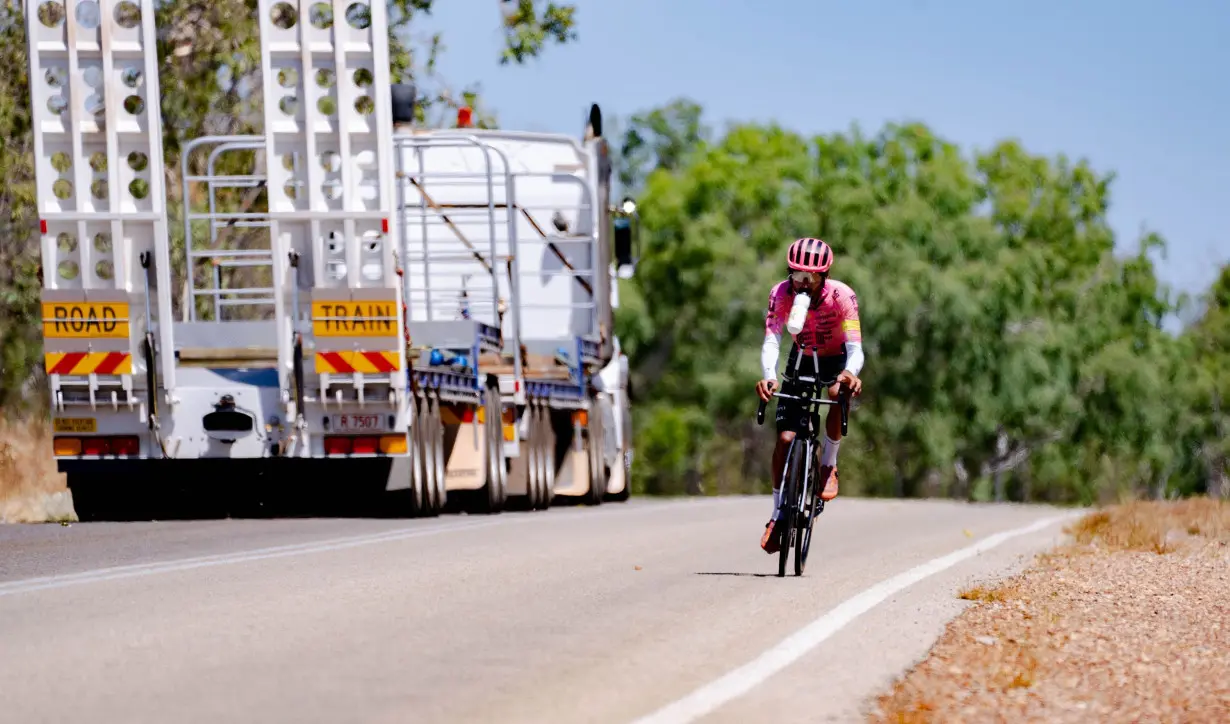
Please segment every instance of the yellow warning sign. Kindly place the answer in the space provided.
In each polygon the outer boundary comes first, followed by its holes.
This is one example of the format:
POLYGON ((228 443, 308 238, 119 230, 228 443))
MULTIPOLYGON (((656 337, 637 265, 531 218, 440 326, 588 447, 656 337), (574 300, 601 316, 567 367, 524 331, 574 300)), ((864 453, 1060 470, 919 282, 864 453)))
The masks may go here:
POLYGON ((318 337, 398 337, 396 301, 371 301, 353 302, 331 301, 314 301, 312 305, 313 334, 318 337))
POLYGON ((43 302, 42 306, 43 326, 43 334, 45 338, 87 338, 128 339, 130 334, 129 329, 129 304, 124 302, 88 303, 66 302, 43 302))
POLYGON ((53 421, 53 428, 55 433, 97 433, 97 423, 95 418, 55 418, 53 421))

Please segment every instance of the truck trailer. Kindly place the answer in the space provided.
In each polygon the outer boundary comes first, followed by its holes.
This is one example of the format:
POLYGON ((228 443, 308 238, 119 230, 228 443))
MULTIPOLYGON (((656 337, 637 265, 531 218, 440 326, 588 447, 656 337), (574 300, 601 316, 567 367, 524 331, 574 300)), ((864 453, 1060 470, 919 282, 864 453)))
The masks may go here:
POLYGON ((70 13, 56 0, 33 1, 27 14, 44 287, 42 305, 46 366, 51 393, 54 454, 83 520, 115 514, 128 485, 163 493, 274 480, 282 489, 375 490, 382 509, 404 515, 438 515, 453 499, 469 511, 496 513, 512 500, 542 510, 560 495, 593 504, 629 496, 632 447, 627 363, 612 329, 618 283, 635 269, 636 203, 611 204, 609 156, 598 105, 591 106, 583 137, 501 130, 415 128, 412 87, 392 85, 384 3, 258 0, 264 135, 196 137, 180 148, 181 218, 173 231, 168 214, 153 0, 78 2, 70 13))

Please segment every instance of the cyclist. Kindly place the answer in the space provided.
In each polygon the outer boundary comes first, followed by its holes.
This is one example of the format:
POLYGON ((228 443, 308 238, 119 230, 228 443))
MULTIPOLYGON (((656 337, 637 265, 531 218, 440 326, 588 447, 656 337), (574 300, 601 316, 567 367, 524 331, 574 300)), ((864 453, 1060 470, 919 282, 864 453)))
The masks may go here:
MULTIPOLYGON (((816 388, 827 387, 829 397, 835 400, 843 383, 856 397, 862 390, 858 375, 864 362, 857 296, 847 284, 827 277, 835 256, 828 244, 817 238, 799 238, 791 244, 787 253, 789 276, 771 289, 766 314, 766 332, 761 355, 763 378, 755 387, 761 400, 768 401, 777 388, 776 367, 779 358, 780 338, 797 294, 806 292, 811 299, 802 328, 794 338, 783 377, 782 394, 799 396, 805 385, 792 377, 800 350, 804 355, 798 370, 801 376, 816 376, 816 388), (818 357, 819 369, 813 369, 812 349, 818 357)), ((762 537, 761 546, 768 553, 778 552, 777 538, 772 534, 779 514, 782 475, 789 443, 808 425, 806 408, 798 401, 779 398, 776 409, 777 442, 773 457, 773 514, 762 537)), ((824 487, 819 497, 826 502, 838 494, 837 455, 841 437, 840 410, 830 406, 826 422, 826 433, 822 447, 819 479, 824 487)))

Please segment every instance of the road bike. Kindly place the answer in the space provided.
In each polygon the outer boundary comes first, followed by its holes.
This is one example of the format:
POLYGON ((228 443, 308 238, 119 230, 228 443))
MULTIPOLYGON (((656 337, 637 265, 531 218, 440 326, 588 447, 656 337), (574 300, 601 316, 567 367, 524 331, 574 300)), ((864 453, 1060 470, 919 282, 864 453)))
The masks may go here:
MULTIPOLYGON (((843 383, 836 400, 827 399, 815 383, 815 377, 799 376, 796 381, 806 383, 803 396, 795 396, 774 392, 772 397, 801 401, 807 413, 808 430, 795 436, 788 449, 781 484, 780 514, 774 533, 779 541, 778 577, 784 577, 791 547, 795 547, 794 570, 796 576, 801 576, 805 567, 815 518, 824 510, 824 501, 819 497, 820 489, 818 484, 820 446, 818 442, 819 431, 825 428, 820 419, 820 406, 838 405, 840 412, 842 438, 847 434, 850 392, 843 383)), ((760 401, 757 415, 757 425, 763 425, 767 401, 760 401)))

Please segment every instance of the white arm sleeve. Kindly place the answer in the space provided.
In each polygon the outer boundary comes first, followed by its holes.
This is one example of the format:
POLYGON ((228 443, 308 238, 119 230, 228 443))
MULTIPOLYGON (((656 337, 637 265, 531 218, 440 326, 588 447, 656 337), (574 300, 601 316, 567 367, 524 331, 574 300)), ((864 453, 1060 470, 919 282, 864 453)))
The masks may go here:
POLYGON ((847 358, 845 369, 857 376, 861 370, 864 362, 864 354, 862 349, 861 342, 844 342, 847 358))
POLYGON ((780 334, 775 334, 766 331, 766 333, 761 352, 761 359, 763 379, 777 380, 776 367, 778 363, 780 351, 780 334))

